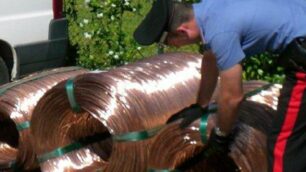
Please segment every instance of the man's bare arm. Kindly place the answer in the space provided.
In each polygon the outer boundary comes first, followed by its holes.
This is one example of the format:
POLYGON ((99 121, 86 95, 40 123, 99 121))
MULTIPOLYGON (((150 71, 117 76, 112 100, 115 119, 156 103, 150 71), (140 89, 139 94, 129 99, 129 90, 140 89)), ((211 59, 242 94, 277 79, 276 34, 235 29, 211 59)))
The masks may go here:
POLYGON ((243 98, 242 83, 242 68, 240 64, 236 64, 235 66, 227 70, 223 71, 220 72, 220 92, 218 98, 218 104, 217 123, 217 127, 219 127, 222 132, 227 133, 227 134, 231 132, 234 122, 235 123, 237 116, 237 110, 240 103, 243 98))
POLYGON ((205 51, 203 55, 202 65, 201 70, 201 80, 199 92, 197 102, 198 103, 203 106, 206 106, 210 100, 215 89, 217 81, 218 75, 218 70, 216 64, 216 59, 212 51, 205 51))

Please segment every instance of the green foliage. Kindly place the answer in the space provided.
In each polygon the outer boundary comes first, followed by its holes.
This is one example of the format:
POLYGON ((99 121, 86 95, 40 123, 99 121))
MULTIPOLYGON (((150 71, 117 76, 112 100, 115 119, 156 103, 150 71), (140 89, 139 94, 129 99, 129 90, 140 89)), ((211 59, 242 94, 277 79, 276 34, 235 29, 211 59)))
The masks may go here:
POLYGON ((243 74, 243 78, 247 80, 263 80, 275 83, 282 83, 284 78, 284 71, 282 67, 278 66, 277 61, 278 55, 274 55, 269 53, 262 53, 264 54, 257 55, 246 59, 243 63, 244 72, 243 74))
POLYGON ((131 13, 134 15, 139 15, 139 11, 141 7, 138 3, 132 4, 130 0, 65 0, 65 9, 69 23, 69 35, 72 46, 76 46, 79 57, 79 64, 88 68, 105 68, 124 64, 138 59, 141 57, 136 53, 141 49, 132 38, 132 37, 128 35, 124 28, 123 21, 125 13, 131 13))

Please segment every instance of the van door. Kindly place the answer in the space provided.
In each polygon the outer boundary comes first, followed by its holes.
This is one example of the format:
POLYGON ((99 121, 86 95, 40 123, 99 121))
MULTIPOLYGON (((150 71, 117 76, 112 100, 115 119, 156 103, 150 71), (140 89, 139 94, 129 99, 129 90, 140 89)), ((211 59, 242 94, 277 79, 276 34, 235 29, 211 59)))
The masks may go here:
MULTIPOLYGON (((0 56, 5 63, 10 75, 13 80, 33 72, 67 65, 67 51, 69 45, 68 40, 68 26, 66 18, 61 18, 63 14, 62 10, 63 6, 63 0, 0 0, 0 56)), ((5 65, 0 65, 0 71, 4 78, 8 78, 1 71, 5 71, 5 69, 1 67, 5 65)))
POLYGON ((52 0, 0 0, 0 39, 4 40, 13 46, 19 45, 46 40, 48 39, 48 29, 50 21, 53 17, 52 4, 52 0))

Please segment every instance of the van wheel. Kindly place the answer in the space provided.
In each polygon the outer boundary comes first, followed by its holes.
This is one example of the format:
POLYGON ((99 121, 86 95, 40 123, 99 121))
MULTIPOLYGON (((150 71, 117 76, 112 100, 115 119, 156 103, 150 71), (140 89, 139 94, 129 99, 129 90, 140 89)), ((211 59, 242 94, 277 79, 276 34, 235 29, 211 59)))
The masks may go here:
POLYGON ((0 55, 0 85, 4 84, 9 82, 9 76, 8 69, 5 62, 4 61, 0 55))

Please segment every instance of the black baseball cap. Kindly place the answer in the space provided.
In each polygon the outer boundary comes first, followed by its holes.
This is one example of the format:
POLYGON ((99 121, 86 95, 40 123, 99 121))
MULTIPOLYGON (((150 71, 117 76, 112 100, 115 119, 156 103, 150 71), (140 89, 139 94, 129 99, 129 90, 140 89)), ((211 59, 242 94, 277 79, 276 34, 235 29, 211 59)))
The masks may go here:
POLYGON ((156 42, 159 42, 162 36, 165 31, 169 31, 169 24, 172 17, 174 8, 174 4, 173 0, 154 0, 152 7, 146 16, 140 24, 136 29, 134 33, 134 38, 139 44, 144 45, 148 45, 152 44, 156 42))

